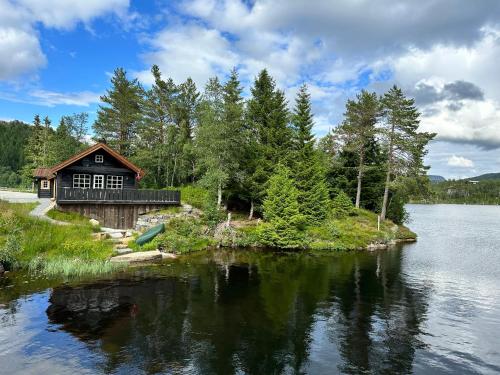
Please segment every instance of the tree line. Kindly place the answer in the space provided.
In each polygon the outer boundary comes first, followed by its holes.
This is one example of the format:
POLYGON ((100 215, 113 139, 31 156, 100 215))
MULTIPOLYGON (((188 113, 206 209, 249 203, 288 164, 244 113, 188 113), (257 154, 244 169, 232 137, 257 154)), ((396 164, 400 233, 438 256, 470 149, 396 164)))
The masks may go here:
MULTIPOLYGON (((420 115, 412 99, 406 97, 400 88, 394 86, 382 96, 366 91, 347 101, 343 122, 318 141, 313 134, 314 118, 311 106, 311 97, 305 84, 300 87, 292 107, 287 101, 284 93, 265 69, 258 74, 246 99, 236 69, 232 70, 224 82, 217 77, 211 77, 201 93, 190 78, 178 84, 162 75, 156 64, 151 70, 154 80, 150 88, 145 88, 135 79, 128 79, 125 69, 117 68, 111 80, 111 86, 101 98, 96 121, 92 126, 94 139, 104 139, 119 152, 141 166, 147 173, 141 184, 150 188, 176 187, 193 183, 203 185, 211 194, 211 201, 219 211, 228 205, 247 210, 251 219, 257 213, 275 221, 299 214, 298 222, 310 224, 322 221, 328 214, 331 200, 344 191, 357 207, 369 209, 400 223, 404 220, 404 204, 409 198, 408 186, 425 179, 426 169, 423 163, 427 144, 435 135, 418 131, 420 115)), ((53 131, 49 120, 35 117, 32 134, 26 147, 27 170, 36 166, 47 166, 72 154, 82 146, 87 119, 84 114, 63 117, 58 127, 53 131)))

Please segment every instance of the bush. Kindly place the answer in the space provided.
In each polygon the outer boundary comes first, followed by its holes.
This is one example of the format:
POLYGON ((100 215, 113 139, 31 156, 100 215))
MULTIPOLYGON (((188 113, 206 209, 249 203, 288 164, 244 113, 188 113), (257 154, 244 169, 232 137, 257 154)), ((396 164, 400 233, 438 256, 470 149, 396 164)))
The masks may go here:
POLYGON ((264 218, 268 221, 259 228, 259 233, 260 241, 265 245, 278 248, 297 248, 304 247, 306 243, 304 231, 306 224, 306 217, 300 213, 298 199, 298 191, 294 184, 293 180, 289 177, 290 173, 288 168, 278 165, 274 174, 269 180, 269 185, 266 198, 263 203, 264 213, 264 218))
POLYGON ((335 217, 340 218, 352 215, 355 212, 353 203, 344 191, 340 191, 337 195, 332 202, 332 207, 335 217))
POLYGON ((180 188, 181 194, 181 200, 182 202, 190 205, 199 209, 204 209, 205 204, 209 199, 209 194, 208 190, 198 186, 191 185, 187 185, 180 188))
POLYGON ((212 244, 212 240, 206 235, 206 228, 200 220, 183 218, 177 218, 171 220, 167 225, 166 231, 139 249, 140 250, 151 250, 159 248, 162 248, 170 252, 181 253, 185 253, 193 251, 198 251, 207 248, 212 244))
POLYGON ((17 268, 19 263, 19 259, 22 251, 21 243, 19 239, 20 234, 18 230, 15 230, 7 236, 7 240, 3 247, 0 248, 0 263, 2 263, 5 269, 10 270, 17 268))

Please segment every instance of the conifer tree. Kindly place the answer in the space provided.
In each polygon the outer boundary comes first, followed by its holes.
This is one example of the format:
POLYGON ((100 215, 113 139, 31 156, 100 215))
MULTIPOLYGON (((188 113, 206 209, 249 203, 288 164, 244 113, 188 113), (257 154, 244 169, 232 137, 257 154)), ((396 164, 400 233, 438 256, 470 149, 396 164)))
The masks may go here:
POLYGON ((133 153, 133 142, 135 138, 138 125, 142 119, 142 110, 143 90, 137 79, 129 80, 126 75, 126 71, 122 68, 117 68, 111 80, 112 87, 107 91, 106 95, 101 96, 101 101, 106 105, 100 105, 97 114, 98 116, 93 128, 97 138, 103 138, 121 154, 130 157, 133 153))
POLYGON ((387 212, 389 194, 392 180, 396 177, 404 175, 411 175, 416 176, 423 172, 424 168, 423 163, 423 158, 427 152, 426 149, 428 143, 436 134, 423 132, 418 132, 420 114, 414 104, 414 99, 408 99, 399 87, 394 86, 383 96, 382 100, 384 115, 384 120, 382 134, 384 138, 387 155, 386 172, 386 176, 382 206, 381 213, 381 219, 385 220, 387 212))
POLYGON ((253 163, 248 163, 248 174, 251 178, 252 199, 260 203, 265 194, 266 184, 273 172, 274 168, 279 162, 288 160, 291 144, 292 133, 289 124, 289 115, 286 100, 283 92, 276 89, 275 82, 264 68, 258 75, 251 90, 251 97, 247 105, 247 121, 252 139, 255 159, 253 163))
POLYGON ((294 146, 293 169, 296 185, 299 191, 299 200, 301 212, 307 219, 309 223, 318 223, 325 219, 328 210, 329 194, 325 179, 325 173, 317 152, 314 148, 314 137, 312 133, 313 123, 310 94, 308 93, 306 85, 302 85, 297 95, 292 124, 293 124, 294 133, 293 142, 294 146))
POLYGON ((266 223, 261 225, 260 230, 260 237, 262 242, 269 246, 280 248, 298 248, 303 247, 305 243, 305 239, 303 230, 307 219, 301 214, 298 199, 299 192, 295 186, 293 179, 290 177, 291 171, 280 163, 276 168, 274 173, 269 180, 268 187, 263 205, 263 212, 266 223))
POLYGON ((54 151, 55 155, 55 163, 58 163, 67 159, 76 153, 77 153, 80 148, 81 143, 77 139, 73 137, 70 127, 66 121, 67 117, 63 115, 53 137, 51 147, 54 151))
POLYGON ((173 172, 173 168, 175 160, 170 156, 174 154, 175 146, 179 132, 176 125, 176 103, 178 92, 178 88, 171 79, 164 80, 161 75, 160 69, 157 65, 153 65, 151 71, 154 79, 154 83, 151 88, 146 93, 143 109, 143 120, 138 128, 138 149, 135 158, 147 171, 146 182, 156 187, 165 187, 171 185, 176 177, 173 172))

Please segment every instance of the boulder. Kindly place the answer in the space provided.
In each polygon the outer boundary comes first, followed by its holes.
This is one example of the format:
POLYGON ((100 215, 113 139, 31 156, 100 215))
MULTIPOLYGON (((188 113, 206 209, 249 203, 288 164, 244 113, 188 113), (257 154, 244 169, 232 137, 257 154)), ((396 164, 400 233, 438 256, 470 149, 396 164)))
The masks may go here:
POLYGON ((177 255, 172 253, 168 253, 162 252, 161 255, 162 255, 162 259, 176 259, 177 257, 177 255))
POLYGON ((121 232, 110 232, 109 234, 110 238, 115 239, 119 239, 123 238, 123 233, 121 232))
POLYGON ((99 221, 94 219, 90 219, 89 222, 92 226, 98 226, 100 225, 99 221))
POLYGON ((128 244, 120 242, 121 243, 117 243, 115 246, 115 249, 123 249, 128 248, 128 244))
POLYGON ((129 254, 133 252, 133 250, 129 248, 119 248, 115 249, 116 254, 121 255, 129 254))
POLYGON ((134 252, 127 254, 116 256, 111 258, 110 261, 114 263, 137 263, 153 261, 160 260, 162 259, 162 254, 157 250, 153 250, 155 251, 134 252))

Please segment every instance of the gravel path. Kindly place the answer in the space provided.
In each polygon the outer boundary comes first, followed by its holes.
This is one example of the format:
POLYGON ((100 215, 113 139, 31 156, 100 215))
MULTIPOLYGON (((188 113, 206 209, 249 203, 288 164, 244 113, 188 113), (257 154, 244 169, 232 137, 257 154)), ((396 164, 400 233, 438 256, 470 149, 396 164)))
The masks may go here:
POLYGON ((46 216, 47 212, 55 206, 55 202, 48 198, 38 198, 37 194, 31 193, 8 191, 0 190, 0 200, 4 200, 13 203, 39 203, 30 213, 31 216, 39 218, 50 222, 54 224, 63 225, 68 225, 69 223, 58 221, 46 216))

